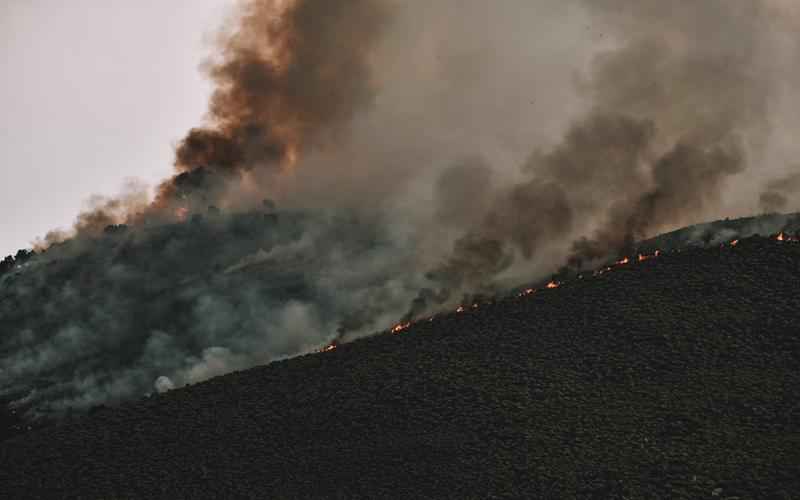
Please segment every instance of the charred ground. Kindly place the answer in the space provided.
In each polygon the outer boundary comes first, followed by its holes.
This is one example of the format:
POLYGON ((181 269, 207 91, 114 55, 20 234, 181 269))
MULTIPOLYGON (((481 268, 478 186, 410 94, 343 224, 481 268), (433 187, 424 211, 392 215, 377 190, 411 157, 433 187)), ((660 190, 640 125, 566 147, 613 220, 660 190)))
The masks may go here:
POLYGON ((415 324, 398 335, 387 334, 341 346, 330 352, 307 356, 231 374, 116 408, 96 411, 90 417, 7 440, 0 447, 0 486, 10 497, 135 498, 459 497, 620 498, 790 498, 800 487, 800 405, 800 339, 798 331, 800 244, 753 236, 731 245, 664 253, 660 258, 618 267, 614 271, 522 297, 514 297, 415 324))

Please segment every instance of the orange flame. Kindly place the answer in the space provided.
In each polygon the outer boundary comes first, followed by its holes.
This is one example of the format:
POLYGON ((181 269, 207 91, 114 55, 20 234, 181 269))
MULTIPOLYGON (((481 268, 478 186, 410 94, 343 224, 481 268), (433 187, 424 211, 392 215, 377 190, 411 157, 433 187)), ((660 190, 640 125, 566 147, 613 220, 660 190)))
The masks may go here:
POLYGON ((638 262, 641 262, 650 259, 658 257, 660 254, 660 250, 655 250, 655 251, 652 255, 644 254, 638 254, 637 258, 638 262))
MULTIPOLYGON (((409 328, 413 322, 403 322, 398 324, 391 328, 390 332, 396 334, 409 328)), ((637 253, 637 261, 639 262, 658 257, 662 254, 657 248, 652 255, 637 253)), ((774 238, 778 241, 800 241, 800 238, 787 236, 782 231, 774 238)), ((474 309, 480 307, 480 303, 475 302, 471 306, 459 305, 455 312, 460 313, 465 312, 469 306, 474 309)), ((562 283, 555 280, 552 280, 546 284, 546 289, 551 289, 558 288, 562 283)), ((611 265, 593 272, 594 276, 602 275, 602 274, 613 270, 611 265)), ((335 340, 331 343, 317 352, 329 352, 337 347, 335 340)), ((521 297, 535 293, 537 290, 533 288, 528 288, 517 294, 521 297)), ((631 262, 629 257, 625 257, 615 263, 622 266, 631 262)), ((184 218, 189 209, 184 208, 180 208, 175 212, 182 214, 184 218)), ((729 242, 730 246, 736 246, 739 242, 739 238, 729 242)), ((436 315, 426 318, 429 322, 433 321, 436 315)), ((578 275, 578 279, 582 279, 583 275, 578 275)), ((679 252, 682 250, 678 249, 675 251, 679 252)))
POLYGON ((391 329, 391 333, 397 334, 398 333, 410 327, 411 323, 409 322, 405 322, 407 323, 400 323, 396 325, 391 329))
POLYGON ((333 341, 328 345, 316 351, 321 353, 324 352, 328 352, 333 350, 336 349, 337 345, 335 341, 333 341))

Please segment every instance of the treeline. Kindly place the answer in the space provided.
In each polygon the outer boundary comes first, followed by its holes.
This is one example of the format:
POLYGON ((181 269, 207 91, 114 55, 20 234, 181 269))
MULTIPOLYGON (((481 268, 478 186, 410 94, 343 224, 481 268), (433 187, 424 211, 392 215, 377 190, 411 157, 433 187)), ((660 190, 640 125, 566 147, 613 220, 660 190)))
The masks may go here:
POLYGON ((1 276, 15 268, 15 267, 23 264, 36 254, 34 250, 21 249, 14 255, 7 255, 0 263, 0 276, 1 276))

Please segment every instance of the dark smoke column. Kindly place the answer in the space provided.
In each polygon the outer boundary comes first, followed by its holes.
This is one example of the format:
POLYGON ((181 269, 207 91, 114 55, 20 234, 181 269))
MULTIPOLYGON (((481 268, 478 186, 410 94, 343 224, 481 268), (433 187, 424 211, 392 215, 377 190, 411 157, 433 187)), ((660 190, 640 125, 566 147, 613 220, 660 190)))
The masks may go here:
POLYGON ((206 124, 191 130, 177 147, 175 165, 179 174, 161 185, 156 207, 163 208, 189 204, 202 192, 196 204, 214 203, 225 183, 243 170, 260 169, 277 170, 293 166, 304 151, 315 146, 322 146, 342 132, 353 115, 370 104, 375 92, 370 75, 368 60, 371 50, 387 20, 386 6, 374 0, 315 1, 311 0, 250 0, 241 7, 235 29, 221 36, 219 55, 206 62, 205 69, 215 86, 209 105, 206 124))

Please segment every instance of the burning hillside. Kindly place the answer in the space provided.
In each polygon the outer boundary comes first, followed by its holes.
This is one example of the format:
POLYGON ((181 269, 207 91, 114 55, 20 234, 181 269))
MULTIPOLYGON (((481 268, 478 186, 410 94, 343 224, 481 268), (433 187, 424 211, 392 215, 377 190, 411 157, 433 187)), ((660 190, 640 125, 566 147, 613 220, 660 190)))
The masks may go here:
MULTIPOLYGON (((405 333, 422 322, 432 322, 448 310, 395 322, 420 286, 412 281, 396 282, 399 269, 382 266, 352 281, 351 289, 340 288, 347 281, 336 277, 334 268, 349 260, 365 262, 399 254, 378 232, 367 237, 360 223, 303 214, 275 212, 269 203, 264 211, 226 216, 216 211, 188 222, 155 226, 133 238, 125 226, 115 226, 86 249, 73 249, 74 240, 49 249, 48 258, 22 257, 22 264, 4 276, 6 288, 0 324, 9 331, 24 325, 28 331, 44 330, 49 323, 83 323, 83 328, 57 338, 46 349, 34 351, 19 345, 8 351, 6 373, 11 375, 4 403, 9 405, 9 435, 42 423, 76 409, 134 399, 147 392, 168 390, 232 371, 316 350, 328 353, 346 341, 387 329, 394 334, 405 333), (85 315, 86 301, 103 311, 116 311, 114 319, 85 315), (191 260, 179 249, 202 242, 191 260), (50 305, 41 315, 39 303, 25 297, 46 297, 50 305), (232 238, 238 240, 247 233, 249 245, 227 245, 232 238), (107 341, 90 333, 109 327, 107 341), (157 329, 157 335, 141 336, 142 329, 157 329), (193 334, 171 337, 168 331, 185 331, 193 334), (23 414, 36 421, 16 421, 23 414), (165 249, 176 248, 173 260, 165 249)), ((663 249, 638 254, 635 259, 625 256, 593 270, 563 269, 551 280, 506 290, 489 297, 465 296, 463 304, 451 308, 456 313, 465 313, 506 298, 523 297, 603 275, 620 268, 640 265, 665 255, 693 249, 691 245, 669 247, 670 241, 685 241, 672 234, 642 244, 664 243, 663 249)), ((741 238, 750 237, 748 230, 779 224, 782 230, 771 238, 778 243, 795 243, 800 229, 800 216, 724 221, 682 230, 686 234, 739 228, 741 238)), ((738 238, 719 245, 737 246, 738 238)), ((710 247, 699 238, 697 248, 710 247)))
POLYGON ((649 239, 665 231, 734 213, 796 209, 793 198, 800 186, 788 158, 797 157, 779 130, 792 130, 793 117, 779 111, 795 101, 796 86, 783 84, 797 75, 796 6, 779 0, 734 5, 724 0, 688 3, 679 10, 653 0, 547 2, 443 2, 245 0, 217 36, 217 49, 201 66, 214 86, 205 119, 176 143, 173 175, 161 182, 152 198, 135 184, 116 197, 97 197, 69 233, 51 233, 31 251, 22 251, 0 263, 0 399, 29 416, 61 415, 197 382, 213 376, 341 344, 379 330, 408 331, 413 324, 445 311, 479 309, 486 300, 534 288, 555 288, 624 265, 633 267, 669 250, 693 244, 711 246, 753 234, 795 230, 796 217, 772 215, 738 228, 733 222, 649 239))
MULTIPOLYGON (((663 252, 658 249, 651 254, 638 253, 635 260, 626 256, 610 265, 593 271, 591 276, 597 277, 615 270, 621 266, 638 263, 661 257, 663 252)), ((796 236, 792 236, 782 230, 770 238, 779 243, 800 243, 800 230, 796 231, 796 236)), ((401 333, 414 325, 417 321, 398 323, 389 330, 394 334, 401 333)), ((461 313, 471 309, 478 309, 483 304, 476 302, 469 306, 460 305, 455 309, 455 313, 461 313)), ((551 290, 559 287, 564 283, 560 281, 552 280, 542 286, 542 290, 551 290)), ((517 294, 518 297, 524 297, 535 293, 541 289, 535 288, 526 288, 517 294)), ((733 247, 737 246, 740 240, 737 238, 720 245, 721 249, 727 246, 733 247)), ((336 348, 338 343, 334 341, 317 352, 327 352, 336 348)), ((669 250, 675 253, 692 249, 685 247, 680 247, 669 250)), ((584 276, 582 273, 576 275, 577 280, 583 280, 584 276)), ((434 320, 435 315, 425 319, 430 322, 434 320)), ((500 298, 495 297, 488 303, 493 303, 500 298)), ((795 216, 796 220, 800 221, 800 216, 795 216)))
POLYGON ((492 498, 789 498, 798 488, 798 416, 800 344, 796 333, 800 243, 784 236, 742 238, 738 243, 663 252, 656 258, 611 265, 611 272, 560 283, 557 287, 494 301, 397 328, 391 333, 336 346, 328 351, 234 373, 114 408, 100 408, 89 416, 0 443, 0 488, 14 498, 54 497, 193 498, 492 498))

